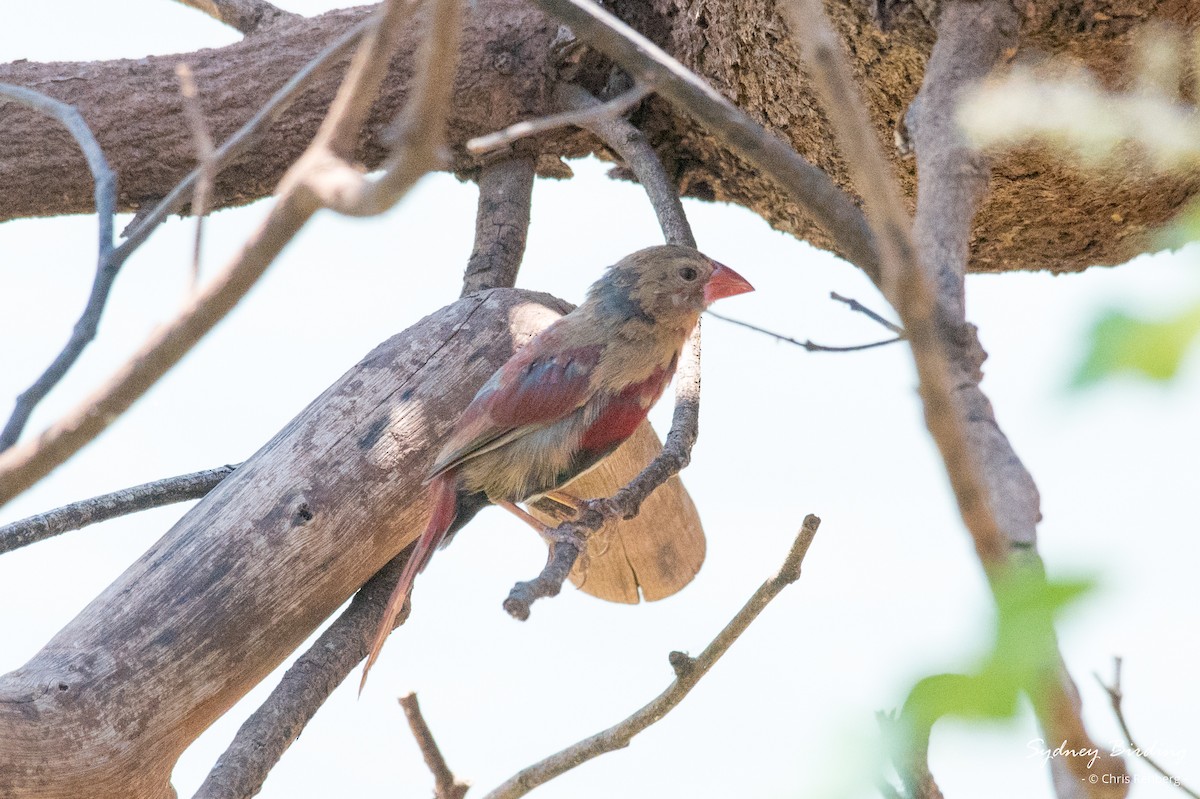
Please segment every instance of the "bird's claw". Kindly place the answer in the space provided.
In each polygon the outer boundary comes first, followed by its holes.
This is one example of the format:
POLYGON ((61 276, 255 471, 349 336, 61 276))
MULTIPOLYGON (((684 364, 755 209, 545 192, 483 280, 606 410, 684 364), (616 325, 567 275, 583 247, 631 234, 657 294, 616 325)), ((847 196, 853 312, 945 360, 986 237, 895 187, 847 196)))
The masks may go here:
POLYGON ((546 535, 548 539, 556 545, 562 543, 571 545, 580 553, 584 553, 587 543, 587 536, 583 533, 573 527, 569 527, 565 531, 557 528, 547 531, 546 535))

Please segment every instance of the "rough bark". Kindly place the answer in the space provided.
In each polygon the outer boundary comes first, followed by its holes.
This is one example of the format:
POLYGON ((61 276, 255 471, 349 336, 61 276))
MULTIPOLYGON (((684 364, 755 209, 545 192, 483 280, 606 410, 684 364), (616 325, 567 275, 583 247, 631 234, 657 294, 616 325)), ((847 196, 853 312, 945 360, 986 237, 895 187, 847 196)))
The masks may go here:
POLYGON ((422 481, 438 439, 485 378, 521 343, 567 307, 545 295, 499 289, 459 301, 379 346, 205 498, 23 667, 0 678, 0 796, 146 799, 172 796, 168 778, 176 758, 202 731, 264 677, 371 576, 416 536, 428 515, 422 481))
MULTIPOLYGON (((218 139, 235 128, 304 61, 364 13, 360 8, 277 25, 228 47, 184 55, 85 64, 21 62, 0 66, 0 80, 31 86, 77 106, 92 125, 120 177, 125 209, 166 193, 194 162, 173 71, 181 58, 193 65, 206 114, 218 139)), ((1055 154, 1029 148, 996 159, 990 194, 976 218, 972 240, 972 271, 1039 269, 1065 271, 1122 262, 1151 245, 1148 234, 1200 188, 1200 174, 1154 179, 1135 164, 1118 175, 1095 176, 1062 164, 1055 154)), ((618 1, 616 11, 846 186, 847 175, 772 0, 655 0, 651 3, 618 1)), ((549 111, 550 46, 559 27, 521 0, 483 0, 470 4, 450 135, 455 147, 453 169, 463 173, 479 166, 460 146, 467 138, 549 111)), ((1195 29, 1200 10, 1182 0, 1063 0, 1017 4, 1023 16, 1021 58, 1035 60, 1054 53, 1092 68, 1111 87, 1125 84, 1133 38, 1152 19, 1195 29)), ((888 140, 920 85, 933 38, 931 26, 914 4, 831 0, 827 4, 865 90, 879 137, 888 140)), ((823 247, 830 241, 773 185, 740 162, 703 131, 652 100, 637 119, 687 195, 742 203, 778 227, 823 247)), ((88 211, 92 202, 86 170, 64 133, 12 106, 0 106, 6 136, 0 142, 0 219, 88 211)), ((266 194, 315 129, 335 83, 331 75, 299 101, 264 143, 219 176, 215 196, 218 205, 245 203, 266 194)), ((376 138, 407 92, 412 48, 405 47, 358 154, 367 166, 378 164, 382 151, 376 138)), ((578 133, 562 131, 541 136, 541 152, 578 157, 590 146, 578 133)), ((915 189, 914 163, 895 159, 911 203, 915 189)), ((606 71, 584 71, 596 91, 606 71)))

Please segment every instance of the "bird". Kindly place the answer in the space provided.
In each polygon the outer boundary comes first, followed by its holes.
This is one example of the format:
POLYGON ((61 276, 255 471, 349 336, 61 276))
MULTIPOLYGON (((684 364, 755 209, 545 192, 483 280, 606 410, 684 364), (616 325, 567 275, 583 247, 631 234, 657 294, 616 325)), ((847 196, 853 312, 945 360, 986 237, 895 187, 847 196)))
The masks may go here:
POLYGON ((498 504, 543 531, 545 527, 516 504, 547 497, 568 507, 581 508, 584 502, 556 490, 599 463, 629 437, 646 417, 673 375, 683 345, 705 309, 715 301, 754 290, 740 274, 689 246, 661 245, 638 250, 615 263, 589 288, 584 302, 540 332, 494 372, 473 397, 449 433, 426 478, 432 498, 432 513, 391 595, 363 671, 360 693, 417 575, 464 521, 486 504, 498 504))

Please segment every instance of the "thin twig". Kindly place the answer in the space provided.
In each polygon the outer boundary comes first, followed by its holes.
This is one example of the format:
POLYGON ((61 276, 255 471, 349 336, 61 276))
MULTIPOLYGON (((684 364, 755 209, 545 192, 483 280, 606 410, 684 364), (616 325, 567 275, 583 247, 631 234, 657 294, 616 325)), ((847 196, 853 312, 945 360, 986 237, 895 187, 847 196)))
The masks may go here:
POLYGON ((779 341, 800 347, 809 352, 853 352, 867 350, 899 342, 904 340, 904 336, 898 336, 894 338, 861 345, 843 346, 830 346, 817 344, 809 340, 801 341, 751 323, 725 316, 709 310, 705 313, 714 318, 766 335, 779 341))
POLYGON ((196 289, 199 283, 203 226, 204 219, 208 212, 214 180, 214 145, 197 96, 197 90, 191 68, 181 61, 176 67, 176 73, 180 83, 185 117, 189 126, 197 153, 198 168, 200 173, 192 205, 192 214, 197 219, 194 239, 192 272, 192 290, 196 289))
POLYGON ((871 232, 863 215, 852 198, 834 184, 828 175, 802 158, 790 146, 774 136, 701 79, 645 37, 590 0, 534 0, 541 9, 565 22, 578 37, 611 57, 639 83, 653 86, 656 94, 684 110, 765 175, 772 176, 789 195, 832 239, 842 255, 873 277, 878 277, 879 263, 871 232))
POLYGON ((799 579, 803 561, 820 523, 819 517, 808 515, 777 574, 759 587, 743 607, 700 654, 681 665, 676 658, 673 664, 676 678, 664 692, 623 721, 522 770, 487 795, 484 799, 516 799, 542 784, 598 756, 628 746, 633 737, 661 719, 679 704, 690 691, 777 595, 788 585, 799 579))
MULTIPOLYGON (((611 498, 590 501, 586 509, 548 534, 555 542, 551 556, 542 572, 534 580, 517 583, 503 604, 506 611, 518 620, 527 620, 533 601, 558 595, 580 553, 573 541, 582 540, 611 520, 636 517, 642 503, 655 489, 683 469, 690 462, 691 450, 698 436, 700 380, 701 327, 698 323, 684 346, 676 376, 675 406, 671 427, 660 454, 627 485, 611 498)), ((669 180, 658 156, 638 129, 621 117, 603 116, 588 120, 587 127, 622 157, 634 172, 647 194, 668 243, 695 247, 695 240, 676 190, 669 180)), ((559 84, 555 93, 561 103, 573 109, 597 108, 600 102, 584 90, 569 84, 559 84)))
POLYGON ((862 313, 894 333, 901 338, 905 338, 905 333, 903 328, 888 320, 855 299, 845 297, 835 292, 831 292, 830 296, 833 300, 844 303, 853 311, 862 313))
POLYGON ((411 731, 421 751, 423 757, 435 780, 435 799, 463 799, 469 788, 469 783, 458 781, 448 766, 434 737, 422 713, 415 693, 410 693, 397 699, 404 712, 411 731))
POLYGON ((80 501, 21 520, 0 526, 0 555, 58 535, 125 515, 203 497, 237 468, 237 463, 192 473, 166 478, 80 501))
POLYGON ((350 149, 357 136, 350 123, 364 121, 410 6, 397 0, 388 0, 374 17, 373 33, 360 50, 372 56, 355 60, 315 141, 281 179, 278 200, 245 247, 173 321, 156 332, 137 355, 113 375, 108 384, 45 431, 35 442, 0 453, 0 506, 49 473, 96 436, 133 404, 241 299, 305 223, 322 206, 361 215, 386 211, 429 166, 443 135, 439 120, 444 122, 456 64, 459 8, 456 0, 435 1, 434 25, 419 57, 418 77, 422 77, 400 118, 404 123, 381 176, 370 181, 336 154, 350 149), (430 129, 420 130, 427 120, 430 129))
MULTIPOLYGON (((247 151, 269 127, 277 121, 295 98, 339 59, 347 54, 374 22, 373 15, 357 24, 320 52, 272 95, 270 99, 213 153, 214 179, 222 168, 247 151)), ((120 264, 142 244, 162 221, 185 206, 198 183, 201 169, 194 169, 151 209, 139 212, 123 234, 125 240, 116 249, 114 256, 120 264)))
POLYGON ((507 156, 490 160, 482 166, 478 179, 479 193, 476 216, 474 245, 464 274, 462 296, 489 288, 513 286, 524 254, 529 225, 536 157, 529 153, 514 153, 507 156))
POLYGON ((95 336, 101 315, 121 261, 114 254, 113 233, 117 186, 116 176, 110 168, 100 146, 85 121, 75 108, 34 90, 23 87, 0 83, 0 93, 57 120, 71 133, 84 155, 94 180, 94 198, 98 220, 98 249, 96 273, 87 303, 65 346, 36 381, 16 398, 14 410, 0 434, 0 452, 16 443, 36 406, 63 377, 95 336))
POLYGON ((299 15, 283 10, 264 0, 176 0, 181 3, 199 10, 246 35, 258 32, 287 20, 298 19, 299 15))
POLYGON ((637 85, 606 102, 590 108, 567 111, 533 120, 519 122, 500 131, 471 139, 466 144, 467 150, 474 154, 489 152, 524 138, 568 126, 590 128, 591 124, 609 118, 621 117, 653 92, 650 85, 637 85))
MULTIPOLYGON (((193 799, 241 799, 257 794, 271 769, 333 691, 366 656, 370 638, 381 622, 390 593, 402 571, 408 555, 405 550, 371 578, 356 594, 348 607, 286 672, 280 682, 263 703, 242 725, 195 795, 193 799)), ((395 621, 397 627, 407 620, 409 608, 407 602, 395 621)))
POLYGON ((1124 696, 1121 688, 1122 658, 1114 657, 1114 676, 1111 684, 1106 684, 1097 672, 1092 674, 1103 690, 1108 694, 1114 714, 1125 738, 1127 751, 1137 755, 1171 784, 1193 799, 1200 799, 1200 794, 1182 783, 1179 779, 1169 772, 1150 756, 1146 751, 1136 744, 1124 715, 1122 705, 1124 696))

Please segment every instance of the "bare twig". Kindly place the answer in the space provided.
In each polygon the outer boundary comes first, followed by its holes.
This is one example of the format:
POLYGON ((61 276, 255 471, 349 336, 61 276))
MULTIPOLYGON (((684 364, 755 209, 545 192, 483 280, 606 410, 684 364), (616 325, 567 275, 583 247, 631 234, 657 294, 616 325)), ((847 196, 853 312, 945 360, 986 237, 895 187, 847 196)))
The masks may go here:
POLYGON ((176 0, 182 4, 195 8, 246 35, 258 32, 284 21, 299 18, 299 15, 283 10, 264 0, 176 0))
POLYGON ((415 692, 398 698, 398 700, 408 722, 410 729, 435 780, 435 799, 463 799, 469 788, 469 783, 458 781, 449 768, 429 727, 423 716, 415 692))
POLYGON ((383 75, 409 7, 398 0, 389 0, 374 17, 375 25, 356 58, 315 141, 281 180, 278 201, 245 247, 203 291, 193 297, 181 315, 154 334, 140 352, 114 375, 106 386, 42 434, 35 442, 0 453, 0 505, 19 494, 95 437, 131 405, 172 366, 240 300, 308 219, 323 205, 360 216, 385 210, 428 168, 439 145, 457 57, 458 0, 436 0, 431 32, 418 59, 419 80, 409 104, 402 113, 400 129, 382 175, 369 182, 338 154, 350 151, 383 75))
MULTIPOLYGON (((551 557, 540 574, 532 580, 516 584, 502 606, 516 619, 527 620, 531 606, 537 599, 557 596, 581 552, 569 539, 586 537, 609 521, 636 516, 642 503, 656 488, 686 467, 690 460, 691 450, 698 436, 700 379, 701 326, 697 324, 682 351, 676 378, 675 407, 671 427, 661 453, 627 485, 611 498, 591 501, 587 509, 555 529, 549 536, 556 541, 551 557)), ((586 126, 626 161, 647 193, 668 243, 695 247, 695 240, 675 188, 670 182, 656 153, 638 129, 621 117, 602 116, 589 120, 586 126)), ((559 102, 576 109, 598 108, 600 102, 584 90, 561 83, 555 92, 559 102)))
POLYGON ((844 256, 874 278, 878 277, 879 261, 866 219, 853 200, 835 185, 825 173, 808 162, 656 45, 590 0, 535 0, 538 6, 568 24, 576 35, 615 60, 640 83, 653 86, 657 94, 688 113, 722 139, 726 145, 765 174, 773 177, 801 208, 828 233, 844 256))
POLYGON ((537 119, 517 123, 497 132, 469 140, 465 145, 468 151, 477 155, 508 145, 520 139, 563 127, 572 126, 590 128, 592 123, 609 118, 622 117, 654 91, 649 85, 637 85, 606 102, 591 107, 568 111, 537 119))
POLYGON ((795 345, 809 352, 853 352, 867 350, 899 342, 904 340, 904 336, 898 336, 894 338, 861 345, 843 346, 830 346, 817 344, 809 340, 802 341, 776 332, 751 323, 725 316, 709 310, 705 313, 712 317, 762 334, 784 343, 795 345))
POLYGON ((903 338, 905 335, 903 328, 888 320, 855 299, 845 297, 835 292, 830 292, 831 299, 846 304, 853 311, 862 313, 894 333, 899 337, 903 338))
POLYGON ((633 737, 662 718, 679 704, 688 693, 777 595, 788 585, 799 579, 802 562, 820 523, 819 517, 809 514, 777 574, 762 585, 726 626, 698 656, 687 660, 685 666, 680 666, 677 657, 673 666, 677 677, 664 692, 626 719, 547 758, 522 770, 487 795, 484 799, 516 799, 538 786, 598 756, 627 746, 633 737))
POLYGON ((71 133, 84 155, 94 180, 94 196, 98 219, 98 252, 96 273, 86 306, 63 349, 37 380, 16 399, 14 410, 0 434, 0 451, 10 448, 19 438, 34 408, 64 376, 95 336, 101 315, 120 263, 114 256, 113 231, 117 184, 116 176, 110 168, 99 144, 84 120, 75 108, 28 88, 0 83, 0 93, 57 120, 71 133))
POLYGON ((192 290, 199 286, 199 280, 204 217, 208 212, 215 171, 214 146, 197 97, 197 91, 192 71, 188 65, 181 62, 176 67, 176 73, 180 82, 185 116, 189 126, 197 153, 198 167, 200 174, 192 204, 192 214, 197 219, 194 239, 192 272, 192 290))
MULTIPOLYGON (((370 638, 382 620, 387 601, 408 557, 406 550, 392 560, 360 589, 348 607, 289 669, 262 705, 244 722, 195 795, 193 799, 241 799, 257 794, 268 773, 333 691, 366 655, 370 638)), ((406 622, 409 610, 407 602, 396 620, 396 627, 406 622)))
POLYGON ((129 514, 203 497, 237 468, 235 464, 167 478, 83 500, 31 517, 0 526, 0 555, 67 532, 129 514))
POLYGON ((462 296, 492 287, 513 287, 523 257, 530 219, 531 198, 537 158, 532 154, 515 153, 509 156, 492 160, 482 167, 478 180, 479 192, 476 220, 474 246, 465 271, 462 290, 462 296))
POLYGON ((1124 697, 1121 686, 1122 658, 1114 657, 1114 676, 1111 684, 1106 684, 1097 673, 1092 674, 1103 690, 1108 694, 1114 714, 1125 738, 1128 751, 1137 755, 1171 784, 1177 787, 1185 794, 1193 799, 1200 799, 1200 793, 1188 787, 1151 757, 1144 749, 1136 744, 1124 715, 1122 705, 1124 697))

